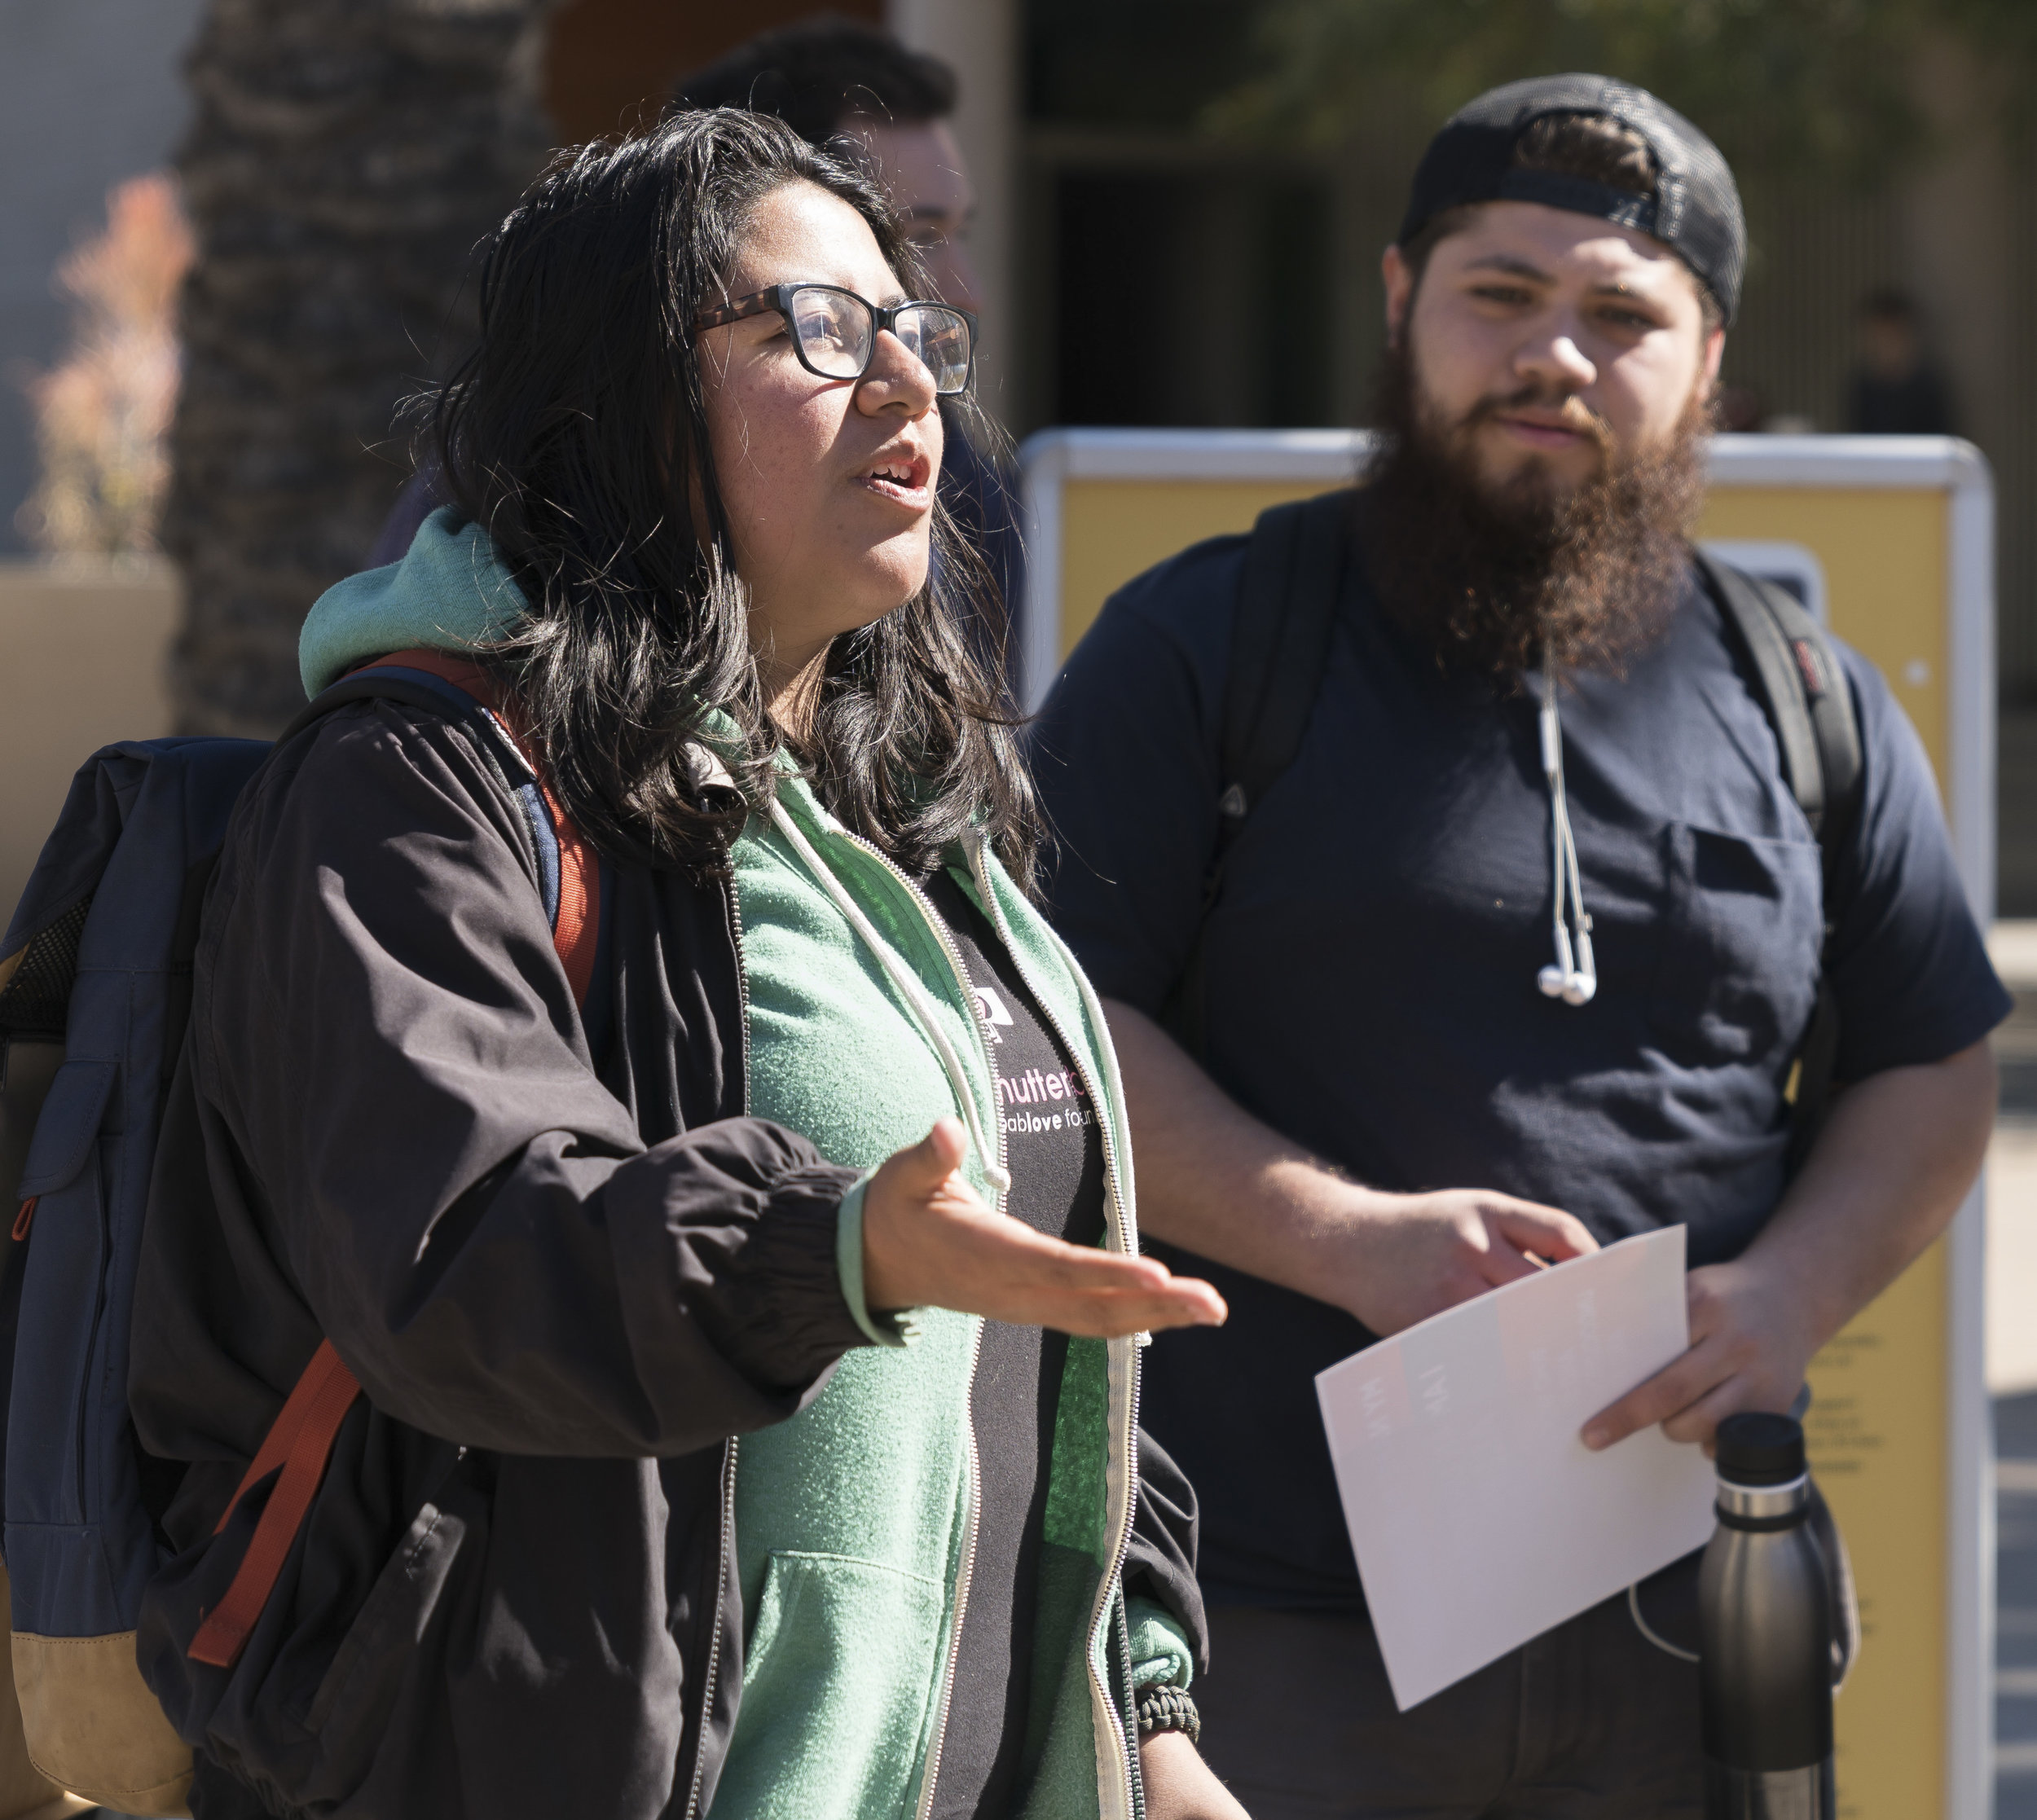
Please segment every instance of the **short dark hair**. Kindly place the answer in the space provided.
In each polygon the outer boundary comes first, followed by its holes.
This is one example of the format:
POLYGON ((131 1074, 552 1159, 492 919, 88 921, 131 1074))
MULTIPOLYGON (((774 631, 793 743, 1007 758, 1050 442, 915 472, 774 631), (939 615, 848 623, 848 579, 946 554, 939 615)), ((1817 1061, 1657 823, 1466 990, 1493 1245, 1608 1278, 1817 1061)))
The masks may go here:
POLYGON ((1658 174, 1656 159, 1644 137, 1633 127, 1605 116, 1569 113, 1543 116, 1530 123, 1516 143, 1511 163, 1516 168, 1582 178, 1643 196, 1655 196, 1658 174))
MULTIPOLYGON (((1579 178, 1649 198, 1656 198, 1658 174, 1655 156, 1641 133, 1605 115, 1571 112, 1545 115, 1532 121, 1516 142, 1511 161, 1514 168, 1579 178)), ((1401 250, 1418 284, 1436 244, 1464 226, 1472 210, 1485 204, 1473 204, 1447 211, 1430 221, 1401 250)), ((1696 279, 1707 331, 1722 325, 1726 317, 1722 306, 1702 279, 1696 279)))
POLYGON ((680 81, 671 99, 674 109, 731 107, 777 116, 812 145, 825 146, 851 118, 861 115, 887 124, 917 124, 947 117, 954 112, 957 95, 957 78, 947 64, 909 48, 887 31, 838 15, 825 15, 756 35, 714 63, 680 81))
MULTIPOLYGON (((437 399, 433 436, 451 502, 487 532, 525 591, 527 616, 482 658, 503 679, 570 816, 600 851, 653 864, 713 864, 776 786, 772 756, 778 746, 747 640, 747 604, 716 472, 693 323, 701 310, 728 301, 724 284, 758 205, 785 185, 812 184, 856 210, 908 292, 923 277, 886 203, 860 173, 802 141, 783 121, 747 110, 679 112, 646 134, 561 152, 499 228, 481 281, 479 343, 437 399), (690 746, 715 710, 733 720, 742 749, 726 755, 743 800, 724 807, 697 786, 690 746)), ((974 824, 1024 887, 1030 886, 1036 837, 1032 797, 1011 710, 975 656, 975 620, 995 614, 995 581, 936 499, 928 582, 894 612, 832 641, 811 730, 798 752, 822 800, 848 827, 909 870, 924 870, 974 824)))

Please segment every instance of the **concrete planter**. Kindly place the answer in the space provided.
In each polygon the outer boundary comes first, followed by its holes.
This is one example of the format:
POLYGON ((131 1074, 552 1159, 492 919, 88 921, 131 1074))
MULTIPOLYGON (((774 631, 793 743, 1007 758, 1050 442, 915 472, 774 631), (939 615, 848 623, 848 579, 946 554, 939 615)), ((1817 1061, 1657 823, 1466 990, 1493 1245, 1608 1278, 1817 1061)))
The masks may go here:
POLYGON ((0 564, 0 925, 11 913, 77 767, 98 747, 117 739, 157 737, 170 730, 170 710, 165 685, 167 653, 178 620, 178 584, 167 564, 77 567, 15 562, 0 564))

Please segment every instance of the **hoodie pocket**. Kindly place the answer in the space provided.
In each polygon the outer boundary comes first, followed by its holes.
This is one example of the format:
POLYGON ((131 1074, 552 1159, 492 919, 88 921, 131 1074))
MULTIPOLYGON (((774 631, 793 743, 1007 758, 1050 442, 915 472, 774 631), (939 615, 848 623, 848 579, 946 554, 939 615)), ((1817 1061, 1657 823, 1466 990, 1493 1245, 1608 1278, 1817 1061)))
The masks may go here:
POLYGON ((913 1795, 944 1661, 945 1587, 938 1580, 843 1556, 781 1550, 768 1556, 745 1669, 740 1708, 729 1759, 715 1795, 715 1809, 757 1820, 849 1820, 904 1813, 913 1795))

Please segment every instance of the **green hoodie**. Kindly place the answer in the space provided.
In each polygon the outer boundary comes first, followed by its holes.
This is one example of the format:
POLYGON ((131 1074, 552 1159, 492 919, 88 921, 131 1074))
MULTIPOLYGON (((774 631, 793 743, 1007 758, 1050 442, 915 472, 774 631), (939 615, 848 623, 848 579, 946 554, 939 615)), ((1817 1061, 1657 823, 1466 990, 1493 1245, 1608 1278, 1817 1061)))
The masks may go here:
MULTIPOLYGON (((822 1395, 792 1421, 741 1440, 736 1477, 737 1549, 747 1633, 741 1706, 714 1804, 718 1816, 830 1820, 923 1813, 931 1801, 975 1532, 975 1455, 968 1406, 980 1320, 943 1310, 916 1311, 909 1323, 873 1316, 863 1305, 860 1189, 844 1201, 838 1251, 845 1298, 878 1346, 846 1356, 822 1395)), ((988 1135, 998 1128, 994 1066, 944 930, 911 881, 839 825, 786 763, 770 812, 753 816, 733 850, 749 1023, 749 1110, 806 1134, 830 1159, 870 1170, 946 1114, 960 1114, 977 1138, 964 1171, 986 1199, 996 1199, 988 1135)), ((1128 1816, 1134 1800, 1111 1679, 1118 1562, 1130 1522, 1137 1365, 1133 1341, 1071 1341, 1050 1457, 1028 1734, 1021 1757, 1021 1813, 1033 1820, 1128 1816)), ((306 623, 300 653, 308 692, 389 650, 420 645, 458 651, 512 630, 524 601, 483 533, 443 508, 428 519, 403 563, 350 578, 322 596, 306 623)), ((1103 1112, 1109 1246, 1136 1249, 1130 1154, 1121 1088, 1101 1009, 1072 958, 978 840, 951 853, 950 868, 994 924, 1103 1112)), ((1190 1651, 1170 1614, 1137 1599, 1128 1612, 1134 1682, 1188 1683, 1190 1651)))

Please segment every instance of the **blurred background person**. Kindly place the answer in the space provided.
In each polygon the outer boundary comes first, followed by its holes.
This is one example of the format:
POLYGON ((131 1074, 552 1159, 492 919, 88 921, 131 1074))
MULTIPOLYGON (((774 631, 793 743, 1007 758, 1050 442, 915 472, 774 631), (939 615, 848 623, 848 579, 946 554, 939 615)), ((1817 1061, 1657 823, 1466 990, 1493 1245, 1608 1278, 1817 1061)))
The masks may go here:
POLYGON ((1858 358, 1848 382, 1845 428, 1851 433, 1883 435, 1957 434, 1949 382, 1929 356, 1919 306, 1907 292, 1890 285, 1871 290, 1862 301, 1858 312, 1858 358))
POLYGON ((812 144, 851 155, 878 179, 899 212, 908 239, 917 249, 938 295, 957 306, 974 310, 981 304, 966 242, 978 203, 951 121, 959 95, 956 76, 940 59, 907 48, 891 33, 850 19, 824 15, 762 33, 678 83, 671 99, 673 108, 738 107, 780 116, 812 144))

